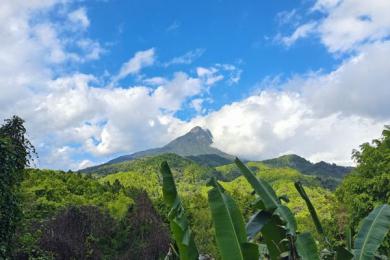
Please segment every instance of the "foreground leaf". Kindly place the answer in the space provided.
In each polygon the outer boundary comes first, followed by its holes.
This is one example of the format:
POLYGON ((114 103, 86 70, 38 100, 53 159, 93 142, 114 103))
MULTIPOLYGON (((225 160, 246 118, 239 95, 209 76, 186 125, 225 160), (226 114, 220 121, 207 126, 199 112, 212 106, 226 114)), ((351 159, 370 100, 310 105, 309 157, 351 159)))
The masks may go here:
POLYGON ((338 260, 349 260, 353 258, 353 254, 350 251, 343 247, 340 246, 336 248, 336 255, 335 259, 338 260))
POLYGON ((361 226, 356 238, 354 245, 354 251, 355 259, 361 260, 366 259, 373 259, 376 252, 389 230, 390 226, 390 205, 385 204, 374 209, 367 217, 362 220, 361 226))
POLYGON ((265 243, 268 249, 270 257, 273 260, 280 259, 282 254, 284 254, 289 251, 288 241, 286 239, 287 235, 286 230, 283 226, 283 222, 278 215, 273 215, 264 227, 262 228, 261 233, 265 243))
POLYGON ((315 209, 304 189, 302 185, 299 181, 298 181, 294 183, 295 187, 299 193, 300 195, 304 200, 306 204, 314 223, 319 234, 323 235, 324 233, 323 227, 322 226, 315 209))
POLYGON ((295 235, 297 227, 297 224, 293 214, 289 208, 283 205, 278 205, 277 209, 275 210, 275 214, 279 215, 284 222, 285 220, 287 232, 290 235, 295 235))
POLYGON ((246 230, 248 235, 248 239, 253 239, 262 229, 265 226, 272 216, 273 215, 268 212, 261 210, 256 213, 251 217, 246 225, 246 230))
POLYGON ((253 173, 237 158, 236 157, 235 162, 237 166, 255 191, 261 198, 264 204, 266 209, 269 210, 276 209, 280 202, 274 191, 270 186, 269 184, 264 181, 260 179, 257 179, 253 173))
POLYGON ((222 259, 253 260, 257 260, 259 256, 257 246, 247 242, 245 228, 243 219, 238 207, 234 200, 229 195, 225 193, 222 187, 213 179, 213 188, 208 193, 208 199, 211 211, 216 235, 216 239, 222 259))
POLYGON ((166 161, 161 164, 161 173, 163 177, 163 195, 164 201, 171 209, 169 215, 170 227, 177 245, 179 251, 180 259, 189 260, 198 259, 199 255, 193 236, 191 231, 180 199, 178 195, 175 183, 173 177, 172 173, 166 161))
POLYGON ((310 233, 302 233, 297 236, 296 245, 297 250, 298 254, 302 260, 319 260, 319 256, 317 248, 315 241, 311 235, 310 233))

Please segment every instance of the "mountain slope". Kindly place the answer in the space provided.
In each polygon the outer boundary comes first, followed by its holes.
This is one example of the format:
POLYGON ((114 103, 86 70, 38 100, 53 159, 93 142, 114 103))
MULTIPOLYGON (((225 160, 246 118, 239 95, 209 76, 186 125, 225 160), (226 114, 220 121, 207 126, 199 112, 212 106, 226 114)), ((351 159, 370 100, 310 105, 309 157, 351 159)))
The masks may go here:
POLYGON ((213 176, 220 180, 221 174, 211 167, 206 167, 198 164, 186 158, 180 156, 176 154, 171 153, 169 154, 165 154, 153 156, 147 156, 131 160, 113 164, 107 164, 95 167, 91 167, 83 170, 82 172, 92 174, 99 176, 103 176, 123 172, 136 172, 148 176, 157 174, 158 176, 160 166, 163 161, 167 161, 168 162, 175 177, 179 180, 183 178, 195 180, 205 180, 208 178, 213 176))
POLYGON ((335 164, 332 164, 322 161, 314 164, 307 160, 299 156, 294 154, 289 155, 284 155, 277 158, 261 161, 265 164, 272 167, 289 167, 297 170, 304 174, 309 175, 313 175, 325 177, 331 177, 339 179, 343 178, 346 175, 354 168, 350 167, 339 166, 335 164))
POLYGON ((156 148, 134 153, 130 155, 120 157, 113 160, 109 161, 109 163, 115 163, 126 160, 131 159, 138 158, 146 156, 151 156, 166 153, 173 153, 177 154, 181 156, 194 156, 208 154, 215 154, 225 158, 231 159, 235 158, 233 156, 225 153, 216 148, 212 147, 213 139, 211 132, 202 128, 198 126, 190 130, 188 133, 173 140, 164 146, 160 148, 156 148))
POLYGON ((213 139, 212 135, 210 131, 197 126, 190 130, 188 133, 173 140, 164 146, 159 148, 155 148, 126 155, 121 156, 111 160, 106 163, 80 170, 80 172, 86 173, 95 171, 102 167, 108 169, 107 165, 120 163, 148 156, 154 156, 169 153, 173 153, 184 157, 188 157, 195 162, 201 162, 200 165, 213 166, 217 166, 223 164, 230 163, 235 157, 223 152, 216 148, 212 147, 213 139))

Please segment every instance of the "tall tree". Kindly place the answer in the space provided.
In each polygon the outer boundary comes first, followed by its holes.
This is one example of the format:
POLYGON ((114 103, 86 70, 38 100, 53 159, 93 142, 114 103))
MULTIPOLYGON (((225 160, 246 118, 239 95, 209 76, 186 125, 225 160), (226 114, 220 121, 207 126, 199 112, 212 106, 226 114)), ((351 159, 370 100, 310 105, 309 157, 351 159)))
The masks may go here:
POLYGON ((16 226, 21 216, 21 211, 19 207, 18 191, 20 184, 23 179, 23 171, 25 167, 29 166, 32 157, 35 153, 35 149, 27 138, 23 120, 16 116, 5 120, 3 125, 0 128, 0 258, 11 258, 13 236, 15 232, 16 226))
MULTIPOLYGON (((382 135, 379 139, 375 139, 370 143, 365 143, 360 146, 360 150, 353 151, 353 157, 357 163, 356 169, 344 179, 342 183, 336 192, 337 198, 346 206, 352 227, 355 229, 361 220, 371 212, 376 207, 382 204, 390 203, 390 127, 386 126, 382 133, 382 135)), ((384 245, 390 255, 390 236, 388 235, 384 245)))

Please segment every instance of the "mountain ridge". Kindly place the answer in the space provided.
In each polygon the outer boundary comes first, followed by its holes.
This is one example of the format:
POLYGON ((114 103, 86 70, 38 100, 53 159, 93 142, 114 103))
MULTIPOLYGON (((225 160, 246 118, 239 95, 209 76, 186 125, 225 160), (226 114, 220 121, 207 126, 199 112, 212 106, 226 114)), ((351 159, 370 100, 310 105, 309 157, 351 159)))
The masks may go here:
POLYGON ((223 158, 232 162, 235 156, 226 153, 216 148, 212 147, 213 142, 213 138, 212 134, 208 129, 204 129, 198 126, 196 126, 189 131, 185 134, 174 139, 167 144, 163 146, 158 148, 154 148, 125 155, 120 156, 109 161, 105 163, 79 170, 82 172, 89 172, 93 169, 106 165, 119 163, 136 159, 148 156, 154 156, 163 154, 174 153, 183 157, 192 157, 193 161, 201 160, 205 162, 204 158, 198 158, 198 156, 207 155, 213 155, 215 162, 211 162, 212 166, 218 161, 223 161, 223 158))
MULTIPOLYGON (((120 156, 102 164, 86 168, 78 171, 84 173, 95 173, 104 172, 110 174, 115 172, 115 168, 121 169, 125 169, 123 163, 145 158, 159 156, 166 154, 175 154, 184 159, 190 160, 204 167, 216 167, 232 163, 235 157, 216 148, 212 147, 213 141, 212 133, 207 129, 196 126, 185 134, 174 139, 164 146, 141 151, 126 155, 120 156)), ((270 167, 279 168, 288 167, 297 170, 303 174, 317 176, 321 177, 323 181, 334 183, 333 186, 337 183, 354 168, 348 167, 340 166, 322 161, 321 162, 313 163, 300 156, 293 154, 287 154, 276 158, 259 161, 270 167)))
POLYGON ((276 158, 260 161, 265 164, 272 167, 289 167, 298 170, 304 174, 309 175, 326 176, 341 179, 350 172, 354 169, 354 167, 346 166, 340 166, 333 163, 329 163, 324 161, 316 162, 318 163, 313 163, 309 161, 302 157, 295 154, 287 154, 276 158))

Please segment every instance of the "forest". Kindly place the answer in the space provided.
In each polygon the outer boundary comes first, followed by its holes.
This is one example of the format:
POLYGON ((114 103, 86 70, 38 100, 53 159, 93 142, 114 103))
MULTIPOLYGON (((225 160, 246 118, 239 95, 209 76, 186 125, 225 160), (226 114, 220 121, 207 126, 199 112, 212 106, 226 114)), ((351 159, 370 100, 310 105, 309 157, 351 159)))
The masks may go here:
POLYGON ((216 166, 207 165, 173 153, 166 153, 105 166, 101 172, 68 172, 34 168, 32 163, 36 155, 34 147, 27 138, 24 120, 15 116, 4 121, 0 130, 0 259, 387 259, 390 254, 390 167, 390 127, 385 127, 381 136, 369 143, 365 143, 351 152, 356 165, 342 180, 329 184, 325 180, 290 167, 255 161, 240 161, 237 157, 233 163, 216 166))

